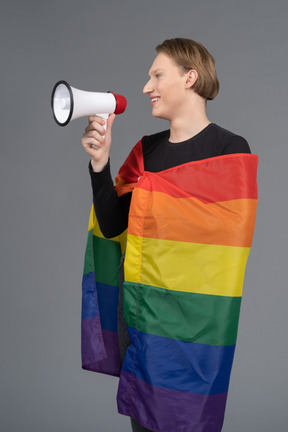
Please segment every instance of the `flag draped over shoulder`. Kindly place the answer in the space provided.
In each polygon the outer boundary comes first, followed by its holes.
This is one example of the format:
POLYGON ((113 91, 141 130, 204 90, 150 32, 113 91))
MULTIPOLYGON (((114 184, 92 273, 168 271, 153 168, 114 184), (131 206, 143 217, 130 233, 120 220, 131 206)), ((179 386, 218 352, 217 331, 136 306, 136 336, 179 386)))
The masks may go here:
POLYGON ((251 245, 256 214, 257 198, 256 174, 258 157, 250 154, 232 154, 191 162, 156 173, 146 172, 143 167, 141 140, 134 148, 117 176, 116 189, 119 195, 133 190, 129 216, 128 232, 112 240, 104 239, 97 226, 93 208, 89 228, 83 284, 82 335, 83 368, 121 376, 117 398, 119 412, 135 418, 144 426, 156 432, 221 432, 236 341, 245 268, 251 245), (118 266, 121 254, 126 247, 124 294, 124 313, 131 341, 121 368, 117 343, 118 266), (105 251, 100 254, 100 242, 105 251))

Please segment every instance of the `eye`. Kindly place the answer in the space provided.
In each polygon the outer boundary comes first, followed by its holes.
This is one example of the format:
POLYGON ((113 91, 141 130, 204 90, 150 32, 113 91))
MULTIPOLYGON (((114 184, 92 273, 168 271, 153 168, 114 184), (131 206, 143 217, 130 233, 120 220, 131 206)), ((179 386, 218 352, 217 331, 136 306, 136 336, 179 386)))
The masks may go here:
POLYGON ((158 73, 156 74, 155 75, 155 76, 157 79, 161 77, 163 75, 159 73, 158 73))

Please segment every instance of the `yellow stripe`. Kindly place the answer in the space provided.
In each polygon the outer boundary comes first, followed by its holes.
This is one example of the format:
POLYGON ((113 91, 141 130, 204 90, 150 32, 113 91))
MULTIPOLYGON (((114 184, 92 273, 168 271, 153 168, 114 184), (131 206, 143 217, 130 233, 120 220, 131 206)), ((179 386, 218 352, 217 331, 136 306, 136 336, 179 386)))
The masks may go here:
MULTIPOLYGON (((98 221, 95 214, 94 205, 92 205, 92 206, 89 219, 88 230, 89 232, 92 228, 93 230, 93 235, 97 237, 104 238, 105 238, 100 229, 98 221)), ((127 236, 127 230, 125 230, 121 235, 108 239, 112 241, 119 242, 121 245, 121 250, 123 254, 126 248, 127 236)))
POLYGON ((181 242, 167 240, 151 239, 128 235, 127 253, 125 260, 125 280, 160 287, 171 290, 213 295, 241 297, 245 268, 250 250, 248 247, 240 247, 181 242))
POLYGON ((90 213, 88 228, 88 232, 89 231, 92 229, 93 229, 93 234, 99 237, 104 238, 104 237, 101 232, 96 217, 94 209, 94 205, 93 204, 90 213))

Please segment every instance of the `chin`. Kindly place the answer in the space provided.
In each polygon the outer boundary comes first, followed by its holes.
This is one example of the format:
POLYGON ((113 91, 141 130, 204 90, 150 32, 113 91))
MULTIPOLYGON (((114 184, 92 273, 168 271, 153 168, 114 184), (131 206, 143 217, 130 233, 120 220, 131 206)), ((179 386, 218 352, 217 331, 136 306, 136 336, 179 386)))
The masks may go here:
POLYGON ((152 111, 152 116, 156 118, 164 119, 165 120, 169 120, 168 116, 163 113, 159 113, 155 112, 152 111))

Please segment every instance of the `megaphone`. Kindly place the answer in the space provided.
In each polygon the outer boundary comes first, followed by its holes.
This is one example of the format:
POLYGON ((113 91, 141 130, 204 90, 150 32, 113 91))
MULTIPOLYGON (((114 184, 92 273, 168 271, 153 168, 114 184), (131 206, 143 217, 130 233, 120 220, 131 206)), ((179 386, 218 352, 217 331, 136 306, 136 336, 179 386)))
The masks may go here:
POLYGON ((72 120, 85 116, 98 115, 107 120, 110 113, 120 114, 124 112, 127 106, 127 102, 124 96, 116 94, 113 92, 92 92, 84 91, 71 87, 67 82, 62 80, 56 83, 53 89, 51 99, 52 112, 56 123, 61 126, 65 126, 72 120))

